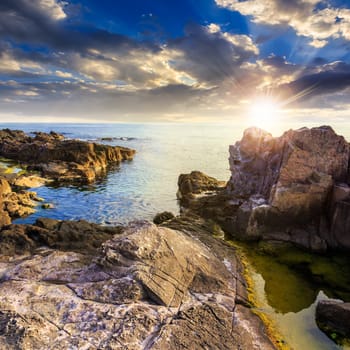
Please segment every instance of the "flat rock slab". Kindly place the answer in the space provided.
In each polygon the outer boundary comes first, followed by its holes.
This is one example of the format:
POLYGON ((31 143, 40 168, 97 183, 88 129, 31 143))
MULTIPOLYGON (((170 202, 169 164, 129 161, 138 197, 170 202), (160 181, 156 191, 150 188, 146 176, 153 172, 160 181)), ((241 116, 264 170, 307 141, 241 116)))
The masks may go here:
MULTIPOLYGON (((42 247, 33 254, 3 258, 0 264, 0 348, 11 349, 192 349, 275 349, 264 333, 261 321, 250 309, 236 302, 242 299, 241 293, 244 283, 240 274, 240 266, 235 257, 234 249, 212 237, 201 240, 201 235, 205 236, 207 232, 198 233, 199 225, 195 230, 193 225, 187 230, 180 231, 143 222, 131 224, 122 234, 114 235, 92 254, 84 251, 61 251, 42 247)), ((57 231, 57 223, 45 221, 46 226, 57 231)), ((74 231, 74 225, 69 228, 74 231)))

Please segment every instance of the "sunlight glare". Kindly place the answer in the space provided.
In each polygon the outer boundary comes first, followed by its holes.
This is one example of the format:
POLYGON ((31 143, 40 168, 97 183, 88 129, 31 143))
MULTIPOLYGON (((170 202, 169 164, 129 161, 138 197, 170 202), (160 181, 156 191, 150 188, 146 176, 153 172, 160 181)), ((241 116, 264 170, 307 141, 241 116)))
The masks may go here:
POLYGON ((261 99, 253 101, 249 109, 249 121, 251 125, 261 128, 267 131, 271 132, 276 129, 276 128, 279 123, 280 115, 280 111, 279 104, 271 99, 265 98, 267 99, 261 99))

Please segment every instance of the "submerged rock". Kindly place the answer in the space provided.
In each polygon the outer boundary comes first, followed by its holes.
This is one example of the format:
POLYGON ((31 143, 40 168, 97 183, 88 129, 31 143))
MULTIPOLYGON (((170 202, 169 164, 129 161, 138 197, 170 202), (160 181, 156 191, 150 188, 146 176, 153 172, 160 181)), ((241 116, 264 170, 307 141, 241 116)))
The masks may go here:
MULTIPOLYGON (((92 254, 85 249, 62 251, 42 247, 29 256, 2 257, 0 291, 2 297, 0 301, 0 320, 1 326, 0 347, 8 349, 72 349, 179 349, 183 348, 200 349, 275 349, 264 333, 260 319, 243 303, 245 290, 239 264, 236 259, 233 248, 199 230, 192 231, 193 226, 185 230, 186 224, 182 222, 183 232, 143 222, 130 224, 122 233, 110 237, 92 254)), ((71 225, 67 231, 74 235, 80 225, 87 227, 87 223, 66 223, 42 219, 36 237, 43 237, 44 233, 53 239, 62 225, 71 225)))
POLYGON ((40 132, 35 133, 35 137, 28 136, 22 131, 16 130, 4 129, 0 131, 0 155, 4 157, 22 162, 28 165, 29 170, 41 171, 42 176, 47 177, 56 181, 81 182, 93 182, 96 177, 104 173, 109 165, 118 163, 125 160, 131 160, 135 154, 134 150, 128 148, 116 146, 110 146, 76 140, 65 139, 62 135, 52 132, 48 134, 40 132))
POLYGON ((320 329, 326 333, 329 337, 335 341, 340 344, 347 342, 347 344, 350 344, 350 303, 345 303, 341 301, 335 300, 323 300, 318 302, 316 309, 316 321, 320 329))
POLYGON ((158 225, 169 220, 173 219, 175 217, 173 213, 166 211, 156 214, 154 218, 153 217, 153 222, 158 225))

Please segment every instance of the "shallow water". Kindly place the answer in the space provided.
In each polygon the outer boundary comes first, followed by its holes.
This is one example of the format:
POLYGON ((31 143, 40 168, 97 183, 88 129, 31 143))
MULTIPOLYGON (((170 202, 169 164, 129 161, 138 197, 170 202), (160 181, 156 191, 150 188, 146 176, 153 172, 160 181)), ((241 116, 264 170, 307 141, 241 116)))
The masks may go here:
MULTIPOLYGON (((280 262, 280 258, 269 255, 260 252, 256 244, 239 244, 239 248, 248 263, 249 275, 251 279, 251 286, 253 290, 254 300, 258 313, 266 315, 274 329, 281 335, 277 337, 281 344, 287 345, 286 349, 303 350, 334 350, 338 349, 349 350, 349 346, 338 346, 323 333, 318 328, 315 321, 315 311, 318 300, 337 298, 342 295, 344 301, 350 301, 349 293, 345 299, 343 291, 345 282, 337 265, 342 266, 349 266, 350 260, 348 256, 338 256, 336 264, 332 256, 319 256, 306 253, 298 250, 292 251, 294 258, 294 263, 290 260, 287 265, 280 262), (300 264, 303 258, 305 264, 311 263, 311 270, 321 262, 323 264, 328 263, 333 269, 318 270, 317 273, 307 272, 308 268, 302 269, 295 265, 298 260, 300 264), (327 282, 318 281, 321 273, 325 274, 327 282), (331 286, 337 283, 340 287, 336 288, 331 286)), ((346 288, 350 291, 349 279, 346 288)))
MULTIPOLYGON (((202 124, 94 124, 0 124, 0 128, 8 127, 23 130, 27 132, 40 131, 48 132, 52 130, 66 134, 66 137, 87 140, 94 140, 111 145, 119 145, 136 149, 137 153, 133 161, 124 163, 109 172, 105 178, 92 185, 63 187, 42 187, 34 190, 48 202, 54 204, 55 208, 47 210, 40 209, 33 215, 27 218, 16 220, 17 223, 32 223, 38 217, 47 217, 72 220, 83 219, 95 222, 111 224, 124 223, 137 219, 152 219, 156 213, 166 210, 177 214, 179 209, 176 197, 178 174, 196 170, 200 170, 221 180, 227 180, 229 176, 228 161, 228 146, 241 138, 243 131, 243 126, 202 124), (120 138, 102 142, 100 138, 120 138)), ((311 283, 308 277, 269 257, 253 254, 251 272, 261 310, 271 318, 281 331, 284 340, 295 350, 329 350, 340 349, 317 329, 314 320, 315 303, 317 299, 326 297, 326 292, 322 285, 311 283)), ((350 129, 346 138, 350 139, 350 129)))

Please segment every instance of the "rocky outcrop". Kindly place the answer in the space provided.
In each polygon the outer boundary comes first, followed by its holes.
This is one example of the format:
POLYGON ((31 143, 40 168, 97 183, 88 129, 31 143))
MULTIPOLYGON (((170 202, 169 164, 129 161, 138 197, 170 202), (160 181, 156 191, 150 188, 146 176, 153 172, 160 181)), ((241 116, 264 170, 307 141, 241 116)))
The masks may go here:
MULTIPOLYGON (((232 175, 224 191, 218 189, 208 196, 199 185, 196 195, 185 193, 185 198, 190 200, 181 201, 181 205, 190 209, 200 215, 214 219, 233 237, 246 240, 262 240, 289 242, 314 251, 324 251, 328 249, 337 249, 350 250, 350 200, 349 171, 350 147, 343 137, 338 135, 327 125, 319 128, 291 130, 276 138, 263 130, 252 128, 246 130, 241 141, 230 147, 230 167, 232 175)), ((179 176, 179 192, 182 193, 182 179, 191 178, 191 174, 179 176)), ((188 192, 192 191, 193 186, 188 186, 188 192)), ((215 184, 215 179, 210 181, 215 184)))
POLYGON ((37 248, 43 246, 64 251, 71 251, 87 253, 93 253, 100 247, 103 242, 109 239, 114 235, 122 231, 122 227, 106 227, 84 221, 85 220, 75 221, 62 221, 46 218, 39 218, 34 225, 14 224, 4 227, 0 232, 0 254, 5 256, 22 255, 24 254, 29 255, 33 254, 37 248))
POLYGON ((0 178, 0 228, 11 223, 11 219, 22 217, 29 215, 35 212, 35 208, 42 199, 38 197, 35 192, 27 191, 21 189, 14 191, 9 182, 4 178, 0 178))
POLYGON ((225 197, 225 191, 226 182, 218 180, 199 171, 193 171, 189 174, 183 174, 179 175, 177 197, 180 203, 182 210, 185 208, 189 208, 193 213, 207 217, 212 217, 210 216, 219 217, 222 210, 223 197, 225 197))
MULTIPOLYGON (((222 349, 274 349, 264 333, 260 319, 246 306, 244 282, 240 273, 241 268, 235 257, 233 248, 203 232, 204 243, 198 226, 194 232, 184 222, 171 224, 181 227, 183 231, 158 226, 145 222, 137 222, 124 229, 123 233, 110 236, 93 254, 84 248, 84 242, 90 240, 90 236, 76 238, 82 243, 83 249, 65 251, 43 247, 39 249, 21 251, 35 253, 29 256, 17 255, 8 258, 2 256, 0 267, 0 292, 2 296, 0 303, 0 347, 8 349, 115 349, 222 349)), ((59 243, 58 233, 66 223, 53 220, 42 220, 24 233, 37 247, 45 236, 51 237, 45 242, 49 246, 51 238, 59 243)), ((81 223, 71 223, 66 232, 74 236, 81 223)), ((14 244, 11 253, 19 253, 18 246, 14 244)), ((92 232, 99 228, 94 225, 92 232)))
POLYGON ((339 344, 346 343, 350 346, 350 303, 345 303, 341 301, 335 300, 323 300, 318 302, 316 309, 316 321, 320 329, 325 332, 328 336, 339 344))
POLYGON ((124 160, 131 160, 135 154, 134 150, 128 148, 91 143, 78 140, 66 140, 63 136, 53 132, 49 134, 38 132, 33 138, 21 131, 5 129, 0 131, 0 155, 6 158, 19 161, 27 165, 30 170, 40 171, 43 176, 60 182, 65 181, 90 182, 94 181, 96 177, 104 173, 109 165, 116 164, 124 160))
POLYGON ((350 187, 347 182, 349 178, 349 145, 342 136, 337 135, 329 126, 317 127, 319 128, 292 130, 285 133, 280 137, 275 138, 263 130, 253 128, 246 130, 241 141, 230 147, 230 166, 232 175, 227 188, 229 194, 233 197, 240 200, 240 205, 232 220, 231 232, 242 238, 276 240, 288 241, 313 250, 320 251, 330 248, 350 249, 350 232, 348 228, 348 204, 350 187))
POLYGON ((199 171, 193 171, 189 174, 181 174, 178 179, 178 190, 177 195, 178 199, 184 201, 192 199, 197 195, 203 194, 203 193, 207 194, 209 192, 216 191, 221 188, 225 187, 226 183, 222 181, 218 181, 218 180, 203 173, 199 171))
POLYGON ((0 177, 0 228, 5 225, 7 225, 11 223, 11 219, 8 213, 5 209, 5 207, 4 198, 12 191, 10 186, 8 182, 4 179, 0 177))

